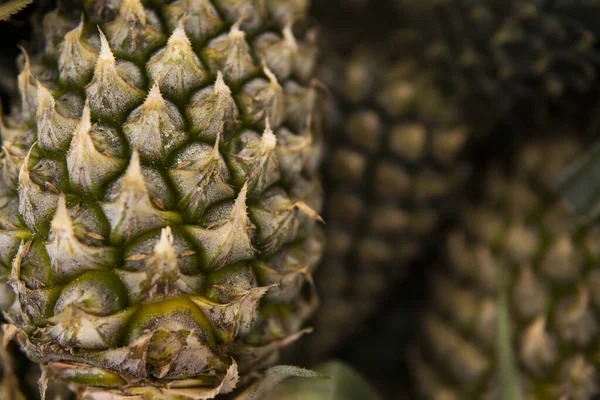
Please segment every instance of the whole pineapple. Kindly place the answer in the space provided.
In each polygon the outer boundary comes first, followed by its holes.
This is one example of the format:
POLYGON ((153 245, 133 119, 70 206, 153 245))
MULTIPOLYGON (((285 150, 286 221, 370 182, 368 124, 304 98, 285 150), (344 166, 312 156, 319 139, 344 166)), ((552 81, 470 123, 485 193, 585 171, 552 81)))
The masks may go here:
POLYGON ((43 365, 45 380, 69 381, 82 399, 160 398, 203 399, 229 392, 252 377, 253 372, 276 361, 279 350, 303 334, 302 326, 317 305, 310 276, 319 259, 322 246, 317 224, 322 192, 315 171, 318 158, 318 135, 314 136, 316 93, 312 83, 316 51, 313 31, 301 24, 308 1, 268 0, 84 1, 64 1, 44 16, 38 50, 24 57, 18 80, 22 105, 3 129, 3 180, 14 195, 10 222, 1 227, 2 264, 11 268, 10 280, 17 301, 4 311, 28 356, 43 365))
POLYGON ((487 128, 495 123, 516 122, 533 117, 535 122, 545 121, 557 111, 567 114, 580 112, 569 99, 574 95, 592 92, 598 77, 597 21, 599 8, 597 2, 580 1, 512 0, 432 0, 417 3, 405 0, 395 0, 399 6, 400 14, 418 34, 421 43, 412 50, 420 54, 436 70, 440 83, 454 91, 465 101, 465 108, 477 122, 487 128))
POLYGON ((451 270, 436 277, 433 283, 434 302, 424 319, 424 344, 414 365, 423 399, 482 399, 495 398, 508 388, 497 380, 500 369, 512 364, 525 399, 563 399, 576 400, 591 399, 600 393, 600 372, 596 357, 598 346, 600 291, 598 225, 583 226, 552 193, 552 183, 579 151, 576 134, 568 132, 550 138, 548 133, 528 144, 521 150, 519 160, 513 166, 516 173, 506 174, 496 169, 489 173, 485 182, 487 189, 482 199, 464 212, 464 225, 448 236, 448 254, 451 270), (500 305, 504 296, 509 322, 502 322, 500 305), (497 352, 498 339, 505 340, 510 351, 497 352), (500 330, 510 328, 509 339, 502 339, 500 330), (514 362, 508 361, 512 351, 514 362))
POLYGON ((328 241, 326 256, 317 279, 323 303, 315 322, 315 335, 311 338, 312 354, 318 359, 341 343, 343 338, 360 328, 365 320, 405 272, 409 263, 421 254, 444 219, 459 202, 452 195, 458 193, 468 174, 468 166, 459 156, 469 140, 469 129, 460 121, 460 114, 437 89, 426 72, 412 59, 393 57, 394 49, 377 50, 377 45, 369 49, 365 47, 356 48, 350 57, 325 60, 322 76, 333 92, 326 113, 328 120, 327 160, 325 167, 327 200, 325 210, 328 241))

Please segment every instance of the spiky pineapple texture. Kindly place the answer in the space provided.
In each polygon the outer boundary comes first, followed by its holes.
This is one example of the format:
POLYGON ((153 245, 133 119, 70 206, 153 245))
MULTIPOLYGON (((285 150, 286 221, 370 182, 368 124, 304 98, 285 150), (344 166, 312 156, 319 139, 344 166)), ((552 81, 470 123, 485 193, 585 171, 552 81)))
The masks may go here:
POLYGON ((600 327, 598 226, 581 224, 554 196, 551 184, 559 177, 562 170, 581 150, 575 135, 567 129, 556 137, 544 136, 522 148, 520 160, 512 166, 516 172, 509 176, 496 170, 489 173, 485 184, 488 189, 481 201, 464 211, 464 226, 448 236, 448 256, 452 270, 436 277, 433 286, 434 299, 431 310, 424 319, 424 346, 415 368, 423 399, 461 399, 496 398, 506 389, 507 383, 498 381, 499 371, 507 366, 516 370, 518 383, 526 399, 591 399, 600 393, 600 372, 595 356, 598 350, 597 337, 600 327), (502 365, 497 349, 501 322, 511 330, 508 347, 516 362, 502 365), (499 296, 506 292, 509 321, 503 323, 499 318, 499 296))
POLYGON ((452 195, 459 192, 468 174, 468 166, 461 157, 471 135, 450 100, 437 91, 429 77, 413 59, 396 59, 391 48, 377 46, 357 47, 349 57, 331 56, 323 63, 322 78, 334 92, 326 112, 328 131, 325 172, 326 178, 326 211, 328 243, 325 260, 319 272, 318 284, 321 288, 322 306, 315 320, 315 334, 311 344, 313 357, 322 357, 358 329, 398 279, 404 275, 407 265, 418 256, 447 215, 460 203, 452 195))
POLYGON ((304 18, 308 2, 285 0, 188 0, 144 2, 139 0, 66 2, 44 16, 40 51, 24 57, 19 80, 21 109, 3 124, 3 180, 11 191, 1 232, 2 266, 7 271, 18 301, 4 311, 28 356, 44 365, 45 379, 61 379, 75 384, 81 398, 115 397, 204 399, 230 391, 253 371, 275 362, 279 349, 296 339, 316 305, 310 274, 319 260, 322 244, 316 227, 322 192, 316 173, 318 141, 314 139, 316 93, 312 81, 316 50, 311 30, 296 23, 304 18))
POLYGON ((597 31, 594 24, 581 17, 599 9, 596 3, 583 1, 505 0, 435 0, 420 2, 397 0, 402 14, 411 16, 409 24, 416 28, 420 37, 421 45, 413 50, 421 53, 437 71, 441 82, 466 100, 467 108, 480 123, 486 123, 527 118, 535 115, 538 120, 546 120, 550 109, 554 110, 553 104, 560 104, 559 110, 573 112, 567 93, 586 93, 594 90, 598 75, 597 31))

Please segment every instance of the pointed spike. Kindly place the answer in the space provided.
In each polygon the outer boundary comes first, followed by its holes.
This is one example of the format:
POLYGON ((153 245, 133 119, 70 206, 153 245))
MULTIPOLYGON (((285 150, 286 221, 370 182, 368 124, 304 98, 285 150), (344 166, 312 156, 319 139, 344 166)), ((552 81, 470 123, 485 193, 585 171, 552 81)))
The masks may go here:
POLYGON ((212 157, 215 161, 219 161, 221 158, 221 156, 219 148, 220 142, 221 134, 220 131, 217 135, 214 147, 213 146, 212 157))
POLYGON ((277 143, 277 139, 270 126, 268 118, 266 120, 266 127, 262 136, 261 141, 261 149, 263 154, 267 154, 275 149, 277 143))
POLYGON ((243 22, 245 18, 243 16, 237 20, 231 27, 229 34, 229 36, 235 40, 241 39, 245 39, 246 35, 244 31, 240 29, 241 25, 243 22))
POLYGON ((188 49, 192 50, 192 45, 190 40, 187 35, 184 28, 183 21, 181 21, 179 25, 173 32, 169 38, 167 45, 175 47, 180 46, 184 46, 186 50, 188 49))
POLYGON ((225 82, 223 77, 223 73, 221 71, 217 71, 217 78, 214 86, 216 95, 217 94, 223 94, 229 96, 231 95, 231 90, 227 84, 225 82))
POLYGON ((42 84, 38 80, 37 85, 37 90, 38 108, 36 113, 38 117, 44 112, 48 110, 48 109, 53 110, 55 105, 55 100, 53 96, 47 88, 42 84))
POLYGON ((90 109, 89 100, 86 100, 82 113, 82 115, 79 123, 77 127, 75 135, 77 135, 77 131, 82 132, 84 132, 79 134, 87 134, 90 130, 92 126, 91 123, 91 116, 90 109))
POLYGON ((150 108, 161 108, 165 106, 165 101, 161 93, 159 84, 156 80, 151 88, 145 101, 143 106, 150 108))
POLYGON ((19 174, 19 184, 28 184, 31 182, 30 178, 29 169, 29 165, 31 153, 33 150, 33 146, 31 147, 27 153, 27 154, 24 159, 19 174))
POLYGON ((286 42, 286 44, 294 49, 298 49, 298 45, 295 37, 293 33, 292 24, 288 24, 284 27, 283 31, 283 35, 284 39, 286 42))
POLYGON ((74 28, 70 31, 66 33, 64 40, 67 41, 73 42, 78 41, 80 40, 82 36, 85 19, 83 12, 81 15, 79 24, 74 28))
POLYGON ((294 207, 301 211, 304 214, 313 219, 318 221, 323 224, 325 224, 325 222, 321 215, 318 214, 315 210, 305 203, 303 202, 295 202, 294 207))
POLYGON ((175 250, 173 246, 174 240, 171 228, 168 226, 161 230, 161 235, 159 240, 155 246, 154 251, 156 255, 168 256, 168 258, 176 259, 176 255, 175 250))
POLYGON ((246 204, 248 187, 248 183, 246 182, 245 182, 236 199, 235 202, 232 214, 235 215, 240 215, 247 216, 247 208, 246 204))
POLYGON ((123 186, 140 193, 148 193, 145 183, 144 177, 142 173, 141 165, 138 150, 134 148, 132 154, 129 165, 126 171, 125 175, 123 179, 123 186))
POLYGON ((53 218, 51 222, 51 231, 55 233, 62 232, 73 233, 73 224, 71 218, 68 213, 65 195, 62 192, 59 196, 57 207, 53 218))
POLYGON ((111 65, 116 65, 115 57, 110 48, 109 43, 105 35, 99 26, 98 28, 101 44, 101 49, 99 55, 96 69, 100 69, 105 63, 109 63, 111 65))

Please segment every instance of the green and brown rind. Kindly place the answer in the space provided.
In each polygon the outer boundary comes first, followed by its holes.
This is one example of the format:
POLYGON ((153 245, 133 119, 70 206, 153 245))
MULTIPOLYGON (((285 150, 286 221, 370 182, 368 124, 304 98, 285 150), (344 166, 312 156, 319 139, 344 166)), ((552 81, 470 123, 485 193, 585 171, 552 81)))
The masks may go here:
POLYGON ((320 257, 322 244, 317 223, 322 191, 315 171, 319 157, 315 90, 313 82, 316 49, 312 31, 301 23, 309 4, 302 1, 203 0, 153 1, 128 0, 104 2, 63 1, 43 18, 43 51, 24 55, 19 80, 22 107, 3 122, 2 178, 14 196, 4 207, 9 218, 1 231, 2 267, 8 270, 17 299, 4 310, 28 356, 43 365, 46 379, 70 381, 83 399, 112 398, 207 398, 229 392, 252 377, 252 372, 275 362, 280 349, 298 338, 317 303, 310 275, 320 257))

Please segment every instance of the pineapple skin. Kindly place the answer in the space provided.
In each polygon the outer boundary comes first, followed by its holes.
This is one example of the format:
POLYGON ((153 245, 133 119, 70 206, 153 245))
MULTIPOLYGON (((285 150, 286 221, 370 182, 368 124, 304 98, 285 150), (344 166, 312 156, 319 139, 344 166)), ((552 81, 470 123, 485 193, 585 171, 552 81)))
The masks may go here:
POLYGON ((315 333, 310 344, 312 358, 319 359, 329 354, 348 337, 358 332, 406 272, 410 263, 419 257, 443 222, 460 203, 458 196, 469 175, 469 165, 461 158, 469 142, 470 133, 449 100, 436 90, 429 77, 413 59, 388 56, 394 52, 380 44, 383 48, 359 46, 347 57, 331 57, 324 61, 321 76, 333 93, 325 110, 327 137, 324 169, 326 197, 325 214, 328 242, 324 261, 318 272, 317 282, 322 302, 314 323, 315 333))
POLYGON ((4 314, 29 357, 42 365, 45 379, 68 381, 80 398, 203 399, 230 392, 253 377, 253 372, 276 362, 279 351, 306 332, 302 327, 318 304, 311 275, 322 253, 322 239, 318 223, 322 191, 316 170, 320 156, 316 89, 312 83, 316 53, 314 31, 301 23, 309 4, 305 1, 277 0, 198 0, 160 1, 64 1, 44 16, 36 50, 23 56, 18 82, 22 106, 2 124, 2 180, 12 195, 4 206, 7 217, 1 231, 2 269, 9 271, 15 302, 3 305, 4 314))
MULTIPOLYGON (((18 367, 17 363, 24 359, 28 362, 24 354, 20 354, 15 348, 14 344, 9 344, 0 346, 0 398, 10 400, 25 400, 26 398, 22 391, 17 372, 18 367)), ((16 219, 17 210, 6 206, 10 203, 12 195, 4 183, 0 180, 0 224, 3 229, 7 226, 11 226, 16 219)), ((7 309, 15 300, 15 294, 9 284, 10 269, 0 264, 0 306, 7 309)), ((0 343, 4 343, 6 339, 6 333, 0 330, 0 343)), ((4 319, 0 317, 0 322, 5 323, 4 319)))
POLYGON ((447 253, 450 269, 437 275, 432 281, 433 301, 423 320, 423 344, 413 359, 416 381, 423 399, 477 399, 498 398, 500 385, 497 379, 498 299, 501 282, 505 281, 511 334, 510 342, 524 399, 591 399, 600 393, 598 365, 595 360, 600 317, 598 290, 600 282, 598 236, 598 226, 581 224, 553 194, 553 185, 565 167, 575 160, 582 149, 576 134, 565 132, 542 136, 528 142, 519 152, 518 160, 505 171, 495 167, 486 175, 484 197, 465 210, 462 225, 447 237, 447 253))

